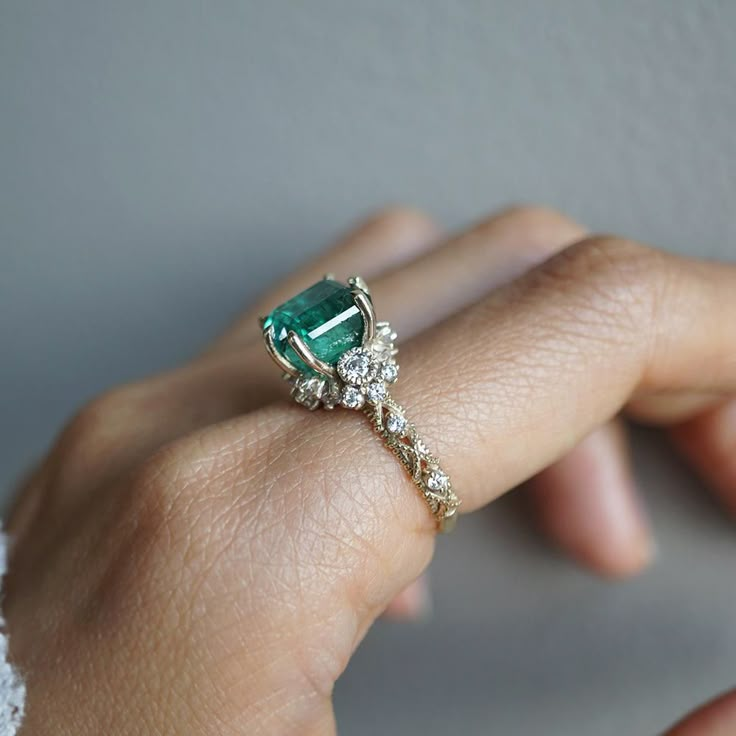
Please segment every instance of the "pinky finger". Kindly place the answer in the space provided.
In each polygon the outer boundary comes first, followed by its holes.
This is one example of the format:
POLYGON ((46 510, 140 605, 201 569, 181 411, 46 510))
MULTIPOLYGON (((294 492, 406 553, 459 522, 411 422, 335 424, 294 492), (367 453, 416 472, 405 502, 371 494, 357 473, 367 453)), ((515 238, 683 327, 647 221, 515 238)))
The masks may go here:
POLYGON ((529 485, 535 512, 543 529, 553 542, 582 564, 600 574, 611 577, 626 577, 641 571, 651 561, 654 546, 650 529, 637 496, 630 467, 624 431, 619 422, 612 422, 595 430, 564 457, 531 480, 529 485))

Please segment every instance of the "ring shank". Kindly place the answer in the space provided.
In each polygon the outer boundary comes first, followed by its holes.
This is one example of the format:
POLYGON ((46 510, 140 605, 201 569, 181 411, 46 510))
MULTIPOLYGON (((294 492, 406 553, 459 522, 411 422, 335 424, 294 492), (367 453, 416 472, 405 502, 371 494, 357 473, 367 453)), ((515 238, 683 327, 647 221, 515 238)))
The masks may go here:
POLYGON ((449 533, 456 524, 460 501, 454 491, 449 477, 440 466, 438 459, 432 454, 412 423, 406 417, 404 409, 389 395, 379 404, 365 404, 364 411, 369 418, 375 431, 406 469, 414 485, 418 488, 437 522, 438 532, 449 533))

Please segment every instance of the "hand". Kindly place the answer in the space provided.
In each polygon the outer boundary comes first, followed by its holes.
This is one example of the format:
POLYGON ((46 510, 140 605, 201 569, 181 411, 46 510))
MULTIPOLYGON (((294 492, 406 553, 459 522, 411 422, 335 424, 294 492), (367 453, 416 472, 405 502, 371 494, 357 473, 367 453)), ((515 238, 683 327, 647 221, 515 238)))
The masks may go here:
MULTIPOLYGON (((524 208, 507 211, 442 244, 434 225, 413 212, 394 211, 369 221, 331 252, 280 286, 198 359, 167 374, 114 390, 95 400, 73 420, 22 493, 9 524, 15 540, 5 605, 11 634, 11 655, 28 678, 29 698, 25 733, 84 736, 136 734, 328 734, 334 730, 331 689, 369 626, 386 608, 411 609, 410 587, 432 559, 434 520, 401 467, 373 435, 360 415, 346 411, 310 413, 284 400, 285 388, 263 348, 256 318, 329 271, 369 278, 380 317, 389 319, 402 337, 402 379, 394 390, 450 473, 468 513, 529 478, 542 523, 555 540, 583 563, 607 575, 630 575, 649 561, 651 537, 633 490, 618 416, 622 411, 637 420, 662 425, 729 508, 736 509, 736 469, 730 451, 736 427, 736 353, 730 329, 736 314, 736 268, 680 258, 617 238, 587 237, 577 225, 549 210, 524 208)), ((686 736, 722 733, 697 724, 686 736)))

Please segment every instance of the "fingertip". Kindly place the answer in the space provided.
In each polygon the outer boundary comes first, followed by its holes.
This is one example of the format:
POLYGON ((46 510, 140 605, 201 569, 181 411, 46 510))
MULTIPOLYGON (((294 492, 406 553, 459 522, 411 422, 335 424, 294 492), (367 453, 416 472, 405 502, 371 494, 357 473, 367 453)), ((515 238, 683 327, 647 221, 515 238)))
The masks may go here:
POLYGON ((385 618, 396 620, 415 621, 430 618, 432 613, 432 598, 427 575, 422 575, 407 586, 394 598, 384 612, 385 618))
POLYGON ((736 691, 732 691, 717 697, 694 711, 666 732, 665 736, 733 736, 736 732, 736 691))
POLYGON ((590 550, 587 556, 582 554, 577 558, 587 567, 600 576, 612 580, 625 580, 643 573, 655 562, 658 556, 658 546, 650 533, 644 532, 636 535, 622 544, 601 544, 590 550))
POLYGON ((615 425, 607 425, 595 431, 558 462, 538 475, 531 483, 536 510, 541 526, 551 539, 580 564, 597 574, 612 579, 625 579, 643 572, 656 558, 656 545, 648 521, 639 500, 631 472, 621 429, 615 425))

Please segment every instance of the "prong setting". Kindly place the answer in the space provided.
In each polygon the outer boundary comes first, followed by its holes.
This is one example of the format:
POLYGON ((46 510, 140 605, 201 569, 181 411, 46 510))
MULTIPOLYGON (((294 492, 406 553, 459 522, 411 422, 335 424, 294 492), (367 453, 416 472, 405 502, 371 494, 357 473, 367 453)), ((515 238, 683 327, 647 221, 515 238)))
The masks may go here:
POLYGON ((311 369, 331 379, 336 378, 336 372, 334 367, 316 357, 305 342, 294 330, 288 332, 287 337, 287 341, 299 358, 311 369))
POLYGON ((300 375, 300 371, 277 350, 275 343, 274 329, 272 325, 262 331, 267 352, 274 362, 290 377, 295 378, 300 375))
POLYGON ((359 276, 355 275, 350 277, 347 282, 350 287, 354 289, 358 289, 370 297, 370 290, 367 284, 363 278, 359 276))
POLYGON ((374 308, 371 300, 367 293, 356 286, 352 291, 354 302, 360 311, 364 321, 364 327, 363 344, 364 346, 371 342, 376 336, 376 317, 374 308))

